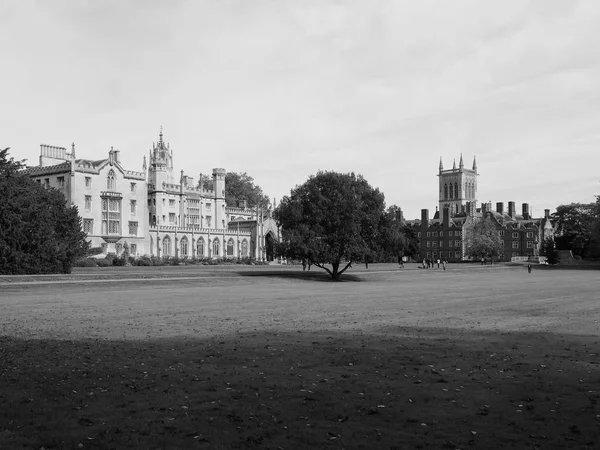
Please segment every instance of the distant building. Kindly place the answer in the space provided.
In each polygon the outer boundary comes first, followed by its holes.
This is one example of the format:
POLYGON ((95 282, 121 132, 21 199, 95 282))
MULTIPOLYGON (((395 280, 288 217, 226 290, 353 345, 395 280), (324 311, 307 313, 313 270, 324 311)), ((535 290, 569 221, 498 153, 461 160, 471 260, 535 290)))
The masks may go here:
POLYGON ((521 214, 517 214, 514 201, 508 202, 508 210, 504 210, 504 203, 498 202, 494 211, 491 203, 484 203, 477 209, 477 166, 474 158, 472 169, 465 169, 461 155, 459 167, 454 163, 452 170, 444 170, 441 159, 439 169, 439 201, 440 209, 436 209, 435 215, 430 219, 428 208, 422 210, 418 237, 420 241, 420 259, 459 261, 468 259, 465 255, 465 243, 463 239, 465 230, 473 221, 489 217, 494 223, 503 243, 503 250, 500 259, 506 261, 516 258, 536 257, 540 255, 540 248, 545 238, 553 235, 553 227, 550 221, 550 211, 546 210, 543 218, 533 218, 530 213, 529 204, 523 202, 521 214))
POLYGON ((194 185, 194 180, 181 170, 178 184, 174 179, 173 152, 164 141, 161 129, 158 142, 152 145, 148 162, 144 156, 142 172, 125 170, 121 163, 118 150, 111 148, 106 159, 76 159, 74 143, 69 153, 66 148, 41 145, 39 165, 26 168, 30 177, 46 187, 59 189, 64 194, 68 204, 77 206, 82 220, 83 228, 92 247, 100 247, 103 253, 114 253, 120 256, 126 249, 131 256, 148 255, 162 257, 195 258, 241 258, 250 257, 262 260, 274 260, 274 244, 279 238, 279 231, 268 209, 248 208, 245 203, 233 208, 225 205, 225 169, 213 169, 212 191, 194 185))

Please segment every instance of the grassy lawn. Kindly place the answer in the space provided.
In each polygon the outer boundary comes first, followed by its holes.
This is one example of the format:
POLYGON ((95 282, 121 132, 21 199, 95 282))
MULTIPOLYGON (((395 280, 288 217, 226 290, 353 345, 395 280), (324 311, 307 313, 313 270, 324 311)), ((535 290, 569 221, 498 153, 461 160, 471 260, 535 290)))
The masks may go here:
POLYGON ((70 276, 0 277, 0 449, 145 448, 195 448, 218 449, 247 448, 291 449, 518 448, 600 448, 600 278, 597 271, 534 270, 530 276, 523 267, 455 265, 444 271, 376 265, 354 267, 343 282, 331 282, 319 271, 304 272, 297 267, 258 267, 220 266, 101 269, 78 269, 70 276))

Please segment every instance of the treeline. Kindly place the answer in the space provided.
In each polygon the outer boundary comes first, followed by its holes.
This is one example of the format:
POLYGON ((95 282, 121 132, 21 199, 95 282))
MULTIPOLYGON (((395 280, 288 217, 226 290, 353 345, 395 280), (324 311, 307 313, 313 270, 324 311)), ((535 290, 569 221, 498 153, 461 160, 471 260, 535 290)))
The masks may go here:
POLYGON ((555 239, 556 250, 570 250, 576 259, 591 259, 596 260, 600 259, 600 196, 596 196, 596 202, 590 203, 574 203, 558 206, 556 212, 552 214, 552 219, 556 230, 555 239))

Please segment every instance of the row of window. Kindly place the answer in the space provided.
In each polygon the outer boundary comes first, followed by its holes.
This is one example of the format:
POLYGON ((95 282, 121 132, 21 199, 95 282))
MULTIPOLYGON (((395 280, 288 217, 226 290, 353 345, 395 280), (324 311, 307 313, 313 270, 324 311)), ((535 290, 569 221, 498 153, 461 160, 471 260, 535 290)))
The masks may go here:
MULTIPOLYGON (((173 256, 172 249, 172 242, 171 237, 167 236, 162 239, 162 256, 173 256)), ((185 237, 179 241, 179 257, 186 257, 190 256, 189 251, 189 240, 185 237)), ((220 257, 221 249, 221 242, 218 238, 214 238, 210 244, 211 252, 209 256, 220 257)), ((205 256, 205 240, 201 236, 196 243, 196 252, 195 256, 205 256)), ((234 250, 235 242, 231 237, 226 244, 225 252, 226 256, 235 256, 234 250)), ((245 238, 240 244, 240 256, 245 257, 249 256, 248 253, 249 246, 248 242, 245 238)), ((151 254, 154 255, 154 241, 152 237, 150 238, 151 254)))
MULTIPOLYGON (((116 191, 116 178, 115 173, 112 168, 107 174, 106 185, 108 191, 116 191)), ((130 186, 130 192, 135 193, 137 188, 137 183, 131 181, 130 186)), ((85 184, 86 188, 90 188, 92 180, 91 177, 85 177, 85 184)))
MULTIPOLYGON (((459 199, 459 187, 458 183, 453 183, 455 184, 449 183, 451 184, 444 184, 444 200, 453 199, 459 199)), ((475 183, 467 182, 464 186, 464 190, 467 198, 475 198, 475 183)))
MULTIPOLYGON (((433 248, 439 247, 443 247, 443 241, 436 241, 426 241, 426 248, 434 247, 433 248)), ((454 241, 448 241, 448 247, 460 247, 463 245, 459 239, 454 241)), ((520 247, 520 241, 512 241, 512 249, 516 249, 520 247)), ((534 248, 534 241, 526 241, 526 248, 530 249, 534 248)), ((504 241, 501 241, 501 246, 504 247, 505 243, 504 241)))
MULTIPOLYGON (((110 199, 111 211, 120 212, 121 208, 121 199, 110 199)), ((92 196, 86 195, 84 199, 84 205, 85 211, 92 211, 92 196)), ((130 200, 130 213, 134 216, 137 212, 137 200, 130 200)), ((107 206, 105 202, 108 198, 102 198, 102 210, 105 211, 107 206)))
MULTIPOLYGON (((440 232, 435 231, 431 232, 426 232, 426 237, 443 237, 443 231, 438 231, 440 232)), ((454 231, 450 230, 447 234, 451 237, 456 236, 461 236, 463 232, 458 230, 454 231)), ((526 234, 526 238, 531 239, 534 237, 534 233, 529 230, 526 234)), ((512 239, 519 239, 519 232, 512 232, 512 239)), ((504 237, 504 230, 499 230, 498 232, 499 236, 504 237)), ((416 237, 421 238, 421 232, 418 232, 416 237)))
MULTIPOLYGON (((120 220, 116 218, 111 219, 109 215, 107 219, 103 218, 101 222, 101 234, 104 235, 113 234, 120 235, 121 231, 120 220)), ((83 231, 88 234, 94 234, 94 219, 83 219, 82 223, 83 227, 83 231)), ((128 221, 128 231, 130 236, 138 236, 139 225, 137 221, 128 221)))
MULTIPOLYGON (((426 232, 426 237, 443 237, 445 232, 441 231, 437 231, 429 232, 430 231, 426 232)), ((448 233, 448 236, 453 237, 455 236, 458 237, 462 236, 462 231, 458 230, 454 231, 450 230, 448 233)), ((420 238, 421 236, 421 232, 417 232, 417 237, 420 238)))
MULTIPOLYGON (((427 252, 426 254, 426 258, 429 259, 436 259, 438 258, 443 259, 444 257, 453 258, 462 258, 462 253, 458 251, 450 251, 446 253, 442 251, 438 252, 433 251, 435 252, 427 252)), ((521 256, 518 252, 512 252, 511 255, 512 257, 521 256)))
MULTIPOLYGON (((459 240, 454 240, 456 241, 449 241, 448 244, 449 247, 461 247, 463 243, 459 240)), ((426 241, 426 247, 438 247, 438 241, 426 241)), ((439 247, 443 247, 443 241, 439 241, 439 247)))
MULTIPOLYGON (((63 176, 58 176, 56 180, 58 189, 64 189, 66 185, 65 182, 65 177, 63 176)), ((50 179, 45 177, 44 182, 44 187, 46 188, 50 188, 50 179)), ((36 181, 40 184, 42 183, 42 179, 37 179, 36 181)))

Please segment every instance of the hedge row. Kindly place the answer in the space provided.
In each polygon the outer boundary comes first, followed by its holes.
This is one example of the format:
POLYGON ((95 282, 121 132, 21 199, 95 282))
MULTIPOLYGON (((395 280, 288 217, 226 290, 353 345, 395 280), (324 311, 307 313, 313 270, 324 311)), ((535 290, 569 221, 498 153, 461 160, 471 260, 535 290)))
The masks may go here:
POLYGON ((159 258, 155 256, 149 256, 145 255, 137 258, 124 255, 120 257, 109 253, 103 259, 87 257, 79 260, 74 263, 74 267, 98 267, 121 266, 165 266, 188 265, 234 265, 238 264, 247 265, 264 265, 269 263, 257 261, 252 258, 224 258, 220 259, 198 258, 185 258, 169 257, 159 258))

